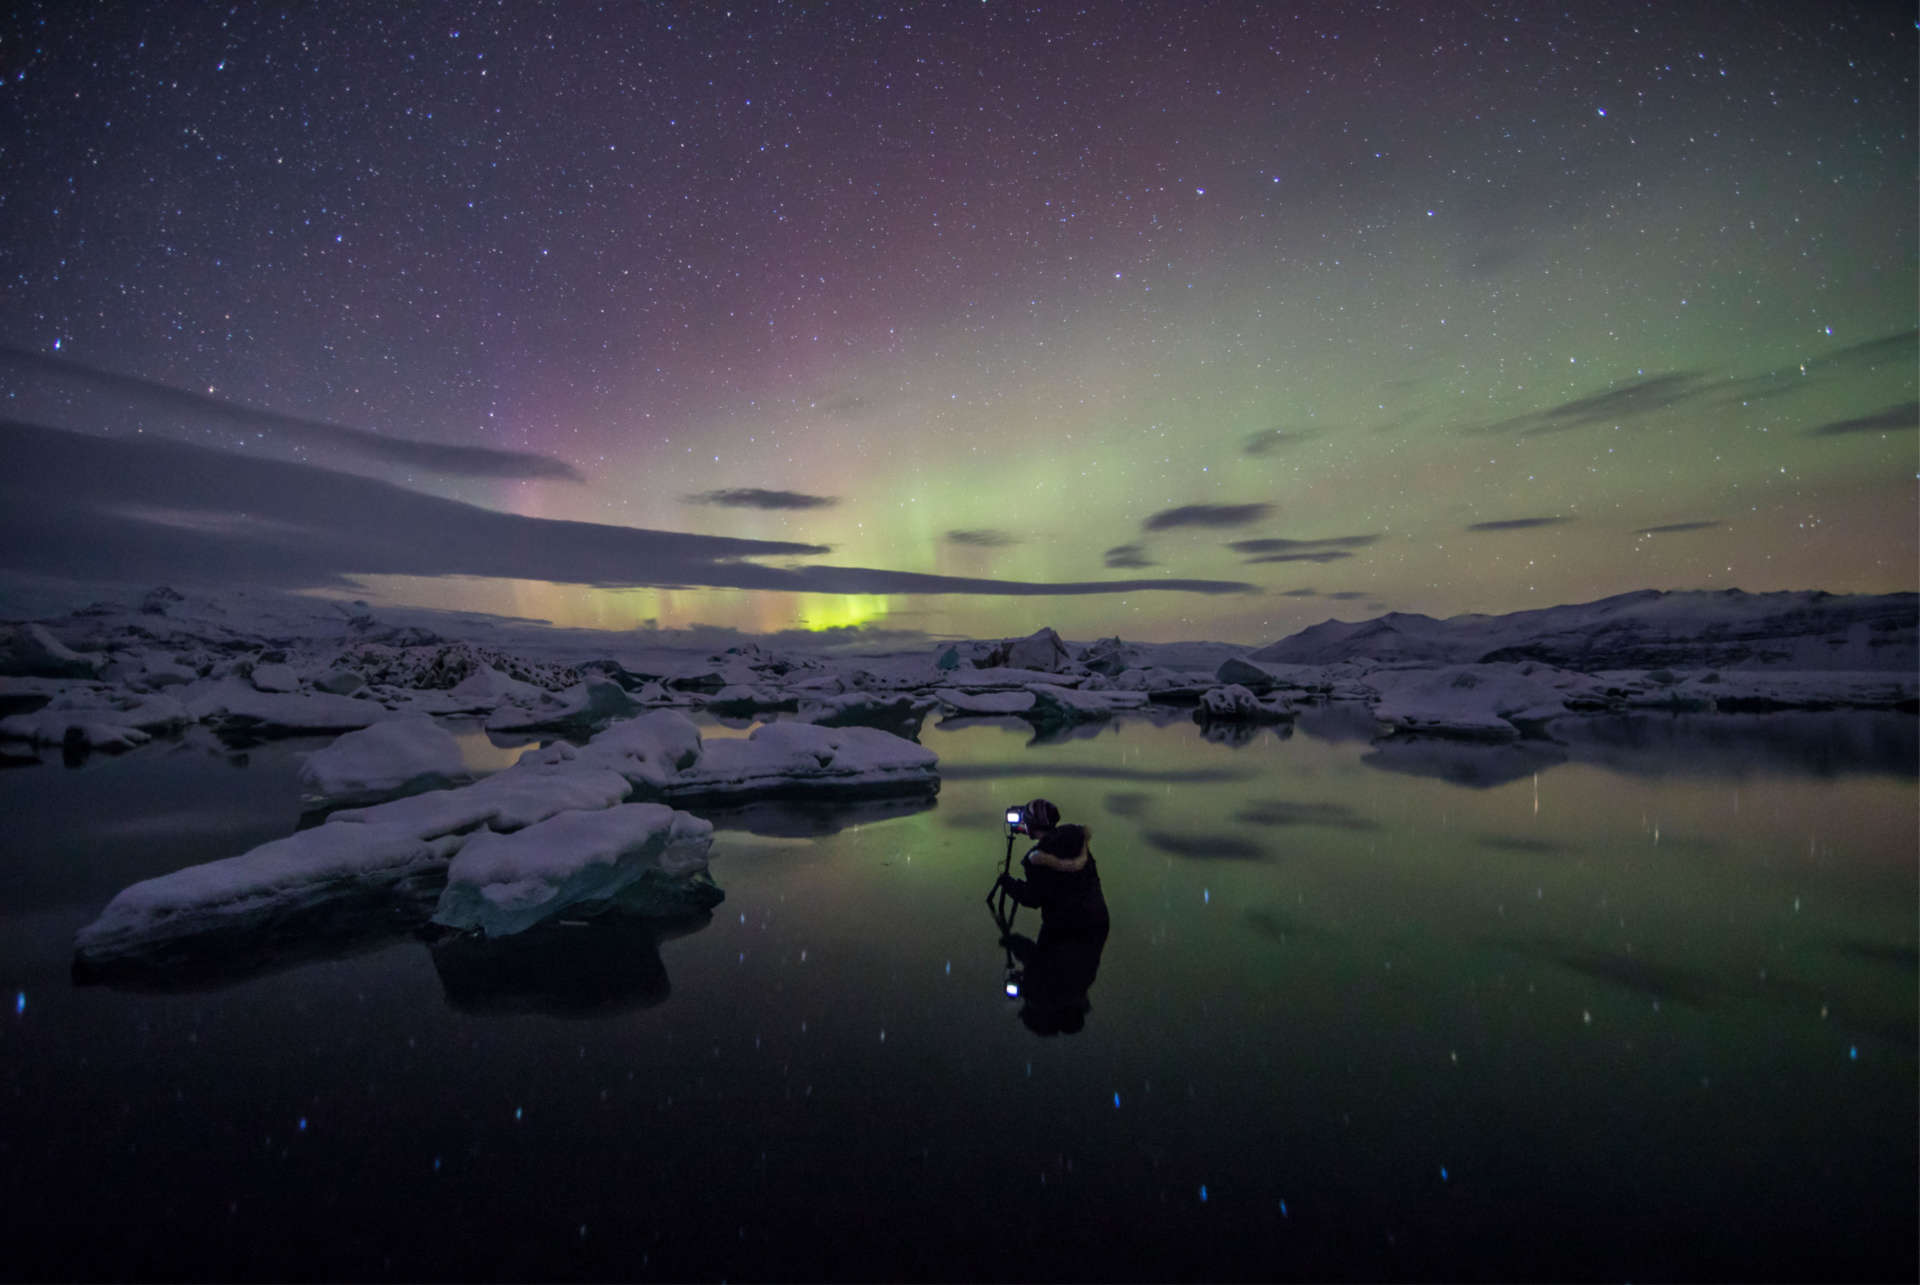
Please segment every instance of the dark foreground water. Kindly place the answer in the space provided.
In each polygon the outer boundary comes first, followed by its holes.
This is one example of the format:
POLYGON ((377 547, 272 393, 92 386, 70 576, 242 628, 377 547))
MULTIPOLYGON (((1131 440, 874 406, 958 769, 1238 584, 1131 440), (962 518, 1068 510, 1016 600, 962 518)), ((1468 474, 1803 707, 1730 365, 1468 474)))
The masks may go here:
POLYGON ((1205 741, 1191 724, 1124 723, 1089 737, 1036 746, 1018 724, 927 727, 945 776, 936 807, 845 815, 772 809, 733 818, 711 855, 726 901, 706 924, 555 929, 494 950, 375 929, 272 959, 215 959, 133 990, 70 981, 70 938, 126 882, 285 834, 296 822, 296 743, 254 748, 243 765, 190 746, 1 772, 0 976, 8 1009, 0 1018, 0 1273, 17 1278, 1102 1278, 1360 1277, 1913 1279, 1916 1271, 1916 780, 1911 716, 1602 721, 1561 727, 1562 742, 1487 750, 1422 743, 1376 747, 1338 710, 1237 746, 1205 741), (1113 925, 1078 1024, 1003 996, 1006 955, 983 899, 1003 855, 999 808, 1040 793, 1092 827, 1113 925))

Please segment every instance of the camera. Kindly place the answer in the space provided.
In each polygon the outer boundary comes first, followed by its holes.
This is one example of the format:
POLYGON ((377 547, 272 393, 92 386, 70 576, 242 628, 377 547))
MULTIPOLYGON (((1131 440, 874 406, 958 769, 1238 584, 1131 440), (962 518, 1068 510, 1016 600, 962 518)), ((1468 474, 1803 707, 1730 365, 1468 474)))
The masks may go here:
POLYGON ((1024 805, 1009 805, 1005 811, 1006 824, 1009 835, 1028 833, 1026 811, 1024 805))

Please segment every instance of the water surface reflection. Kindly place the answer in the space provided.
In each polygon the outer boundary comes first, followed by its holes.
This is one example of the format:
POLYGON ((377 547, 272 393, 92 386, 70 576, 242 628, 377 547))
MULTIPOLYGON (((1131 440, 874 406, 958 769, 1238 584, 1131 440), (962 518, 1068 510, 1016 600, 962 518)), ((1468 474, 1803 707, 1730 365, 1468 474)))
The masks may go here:
POLYGON ((0 773, 14 859, 0 880, 0 957, 17 1009, 0 1031, 0 1164, 17 1276, 687 1277, 1902 1277, 1916 1273, 1916 923, 1914 720, 1908 715, 1641 719, 1559 725, 1553 741, 1490 747, 1380 742, 1341 709, 1304 712, 1292 737, 1210 744, 1191 723, 1130 722, 1040 745, 1025 726, 931 724, 922 735, 943 766, 939 798, 838 813, 786 806, 723 821, 711 864, 728 900, 698 931, 558 925, 517 952, 375 934, 310 954, 238 960, 207 989, 136 994, 68 982, 71 935, 125 882, 286 834, 298 816, 297 760, 284 744, 260 748, 249 763, 166 755, 0 773), (1045 1039, 1003 993, 1009 951, 1032 985, 1047 935, 1028 914, 1006 934, 980 911, 1003 857, 1002 807, 1042 794, 1094 828, 1111 934, 1061 974, 1080 1029, 1045 1039))

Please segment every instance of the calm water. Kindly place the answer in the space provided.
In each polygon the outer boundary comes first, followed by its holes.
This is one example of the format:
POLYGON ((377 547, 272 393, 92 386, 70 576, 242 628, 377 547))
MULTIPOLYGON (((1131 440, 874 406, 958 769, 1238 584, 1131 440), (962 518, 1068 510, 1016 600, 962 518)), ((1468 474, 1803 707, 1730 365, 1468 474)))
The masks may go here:
POLYGON ((254 748, 243 764, 188 746, 0 773, 7 856, 0 874, 0 1198, 8 1215, 4 1275, 335 1278, 1186 1277, 1909 1278, 1916 1273, 1916 773, 1911 716, 1604 721, 1563 728, 1563 744, 1483 750, 1429 744, 1377 747, 1338 709, 1240 745, 1206 742, 1192 725, 1133 722, 1047 745, 1016 724, 927 726, 945 778, 936 807, 841 813, 762 809, 733 817, 711 853, 726 902, 701 926, 556 929, 493 951, 375 925, 276 959, 219 959, 134 989, 73 984, 70 938, 126 882, 288 833, 298 821, 295 742, 254 748), (1003 992, 1006 957, 983 899, 1004 854, 999 808, 1038 793, 1091 826, 1113 923, 1079 1032, 1038 1036, 1003 992))

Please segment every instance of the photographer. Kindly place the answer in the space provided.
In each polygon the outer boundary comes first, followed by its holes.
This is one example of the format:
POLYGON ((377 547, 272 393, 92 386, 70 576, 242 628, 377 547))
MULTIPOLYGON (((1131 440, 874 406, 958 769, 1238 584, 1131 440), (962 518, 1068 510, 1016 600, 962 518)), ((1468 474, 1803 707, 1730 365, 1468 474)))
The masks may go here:
POLYGON ((1091 831, 1084 825, 1059 825, 1060 810, 1049 801, 1038 797, 1023 808, 1025 830, 1035 842, 1021 860, 1024 879, 1002 874, 998 884, 1018 905, 1041 909, 1043 942, 1049 929, 1081 936, 1105 936, 1108 929, 1108 912, 1090 845, 1091 831))
POLYGON ((1024 967, 1022 1022, 1037 1035, 1050 1036, 1079 1032, 1091 1007, 1088 992, 1096 976, 1109 929, 1108 911, 1090 847, 1090 830, 1078 825, 1060 826, 1058 809, 1048 800, 1036 799, 1022 808, 1022 827, 1036 842, 1022 859, 1023 880, 1004 873, 995 886, 1020 905, 1039 909, 1043 915, 1037 942, 1010 932, 1003 922, 1003 945, 1024 967))

